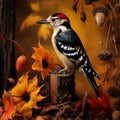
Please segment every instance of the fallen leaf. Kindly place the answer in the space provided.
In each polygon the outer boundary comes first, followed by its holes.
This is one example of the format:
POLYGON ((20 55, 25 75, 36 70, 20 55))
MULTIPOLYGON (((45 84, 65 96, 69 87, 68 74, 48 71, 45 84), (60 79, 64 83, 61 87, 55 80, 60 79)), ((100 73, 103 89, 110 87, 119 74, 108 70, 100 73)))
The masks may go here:
POLYGON ((2 98, 3 96, 4 110, 4 111, 0 119, 1 120, 5 120, 12 119, 12 115, 16 112, 16 107, 13 101, 12 97, 10 93, 6 91, 4 91, 2 98))

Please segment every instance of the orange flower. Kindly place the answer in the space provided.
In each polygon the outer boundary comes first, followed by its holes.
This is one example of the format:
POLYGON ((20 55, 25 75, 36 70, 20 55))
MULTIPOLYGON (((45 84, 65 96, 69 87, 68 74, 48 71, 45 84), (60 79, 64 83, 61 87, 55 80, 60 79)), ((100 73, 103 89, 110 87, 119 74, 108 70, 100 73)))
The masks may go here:
POLYGON ((37 48, 33 47, 34 52, 32 56, 30 56, 34 59, 34 63, 32 65, 32 69, 34 70, 41 71, 41 75, 43 79, 51 72, 52 72, 52 71, 55 67, 55 65, 53 63, 53 55, 50 54, 49 51, 48 51, 41 45, 39 45, 39 48, 37 48))
POLYGON ((13 99, 11 95, 11 94, 6 91, 5 90, 3 94, 3 98, 4 108, 3 113, 0 119, 1 120, 5 120, 12 119, 12 115, 16 112, 16 107, 13 101, 13 99))

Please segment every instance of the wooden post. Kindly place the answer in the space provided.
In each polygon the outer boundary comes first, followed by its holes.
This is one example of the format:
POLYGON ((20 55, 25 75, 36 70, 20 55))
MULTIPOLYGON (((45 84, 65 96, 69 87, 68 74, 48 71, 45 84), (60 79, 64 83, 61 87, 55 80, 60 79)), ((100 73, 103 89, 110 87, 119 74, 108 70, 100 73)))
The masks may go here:
POLYGON ((51 103, 57 104, 55 103, 61 103, 71 101, 74 99, 75 93, 75 73, 63 74, 56 74, 52 73, 50 76, 50 99, 51 103))

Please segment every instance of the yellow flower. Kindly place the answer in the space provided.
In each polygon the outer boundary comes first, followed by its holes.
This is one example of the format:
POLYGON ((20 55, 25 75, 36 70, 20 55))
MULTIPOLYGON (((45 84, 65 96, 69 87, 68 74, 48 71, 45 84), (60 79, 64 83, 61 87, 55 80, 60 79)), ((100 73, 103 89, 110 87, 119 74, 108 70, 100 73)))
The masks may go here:
POLYGON ((17 109, 17 111, 25 116, 30 117, 32 116, 32 108, 34 108, 38 109, 38 106, 35 104, 39 101, 41 101, 46 97, 44 97, 39 94, 38 93, 43 86, 43 85, 39 87, 38 88, 37 84, 38 80, 36 75, 32 80, 28 80, 28 72, 24 74, 19 78, 17 83, 15 87, 11 90, 11 94, 16 105, 17 109))
POLYGON ((34 63, 32 65, 32 69, 34 70, 41 71, 41 75, 43 79, 51 72, 52 72, 52 71, 55 67, 55 65, 53 63, 53 56, 48 52, 50 51, 48 51, 41 45, 39 45, 39 48, 37 48, 33 47, 34 52, 32 56, 30 56, 34 59, 34 63))

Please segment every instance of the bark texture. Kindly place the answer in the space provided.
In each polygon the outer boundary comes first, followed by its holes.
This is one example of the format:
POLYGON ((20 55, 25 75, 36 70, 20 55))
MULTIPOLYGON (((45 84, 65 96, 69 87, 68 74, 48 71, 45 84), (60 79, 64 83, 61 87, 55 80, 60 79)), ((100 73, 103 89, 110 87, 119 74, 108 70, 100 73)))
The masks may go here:
POLYGON ((50 99, 52 100, 49 100, 53 103, 58 104, 56 103, 61 103, 70 101, 74 101, 75 98, 76 100, 75 93, 75 78, 74 73, 70 73, 72 74, 51 74, 50 81, 50 91, 49 89, 50 93, 50 99))
MULTIPOLYGON (((4 90, 5 89, 6 89, 8 85, 7 81, 9 81, 6 79, 10 77, 15 78, 15 53, 14 55, 15 49, 13 43, 9 42, 11 41, 5 40, 5 39, 0 37, 0 97, 1 97, 4 90)), ((12 39, 14 39, 15 35, 15 0, 0 0, 0 34, 3 34, 8 37, 12 39)))

